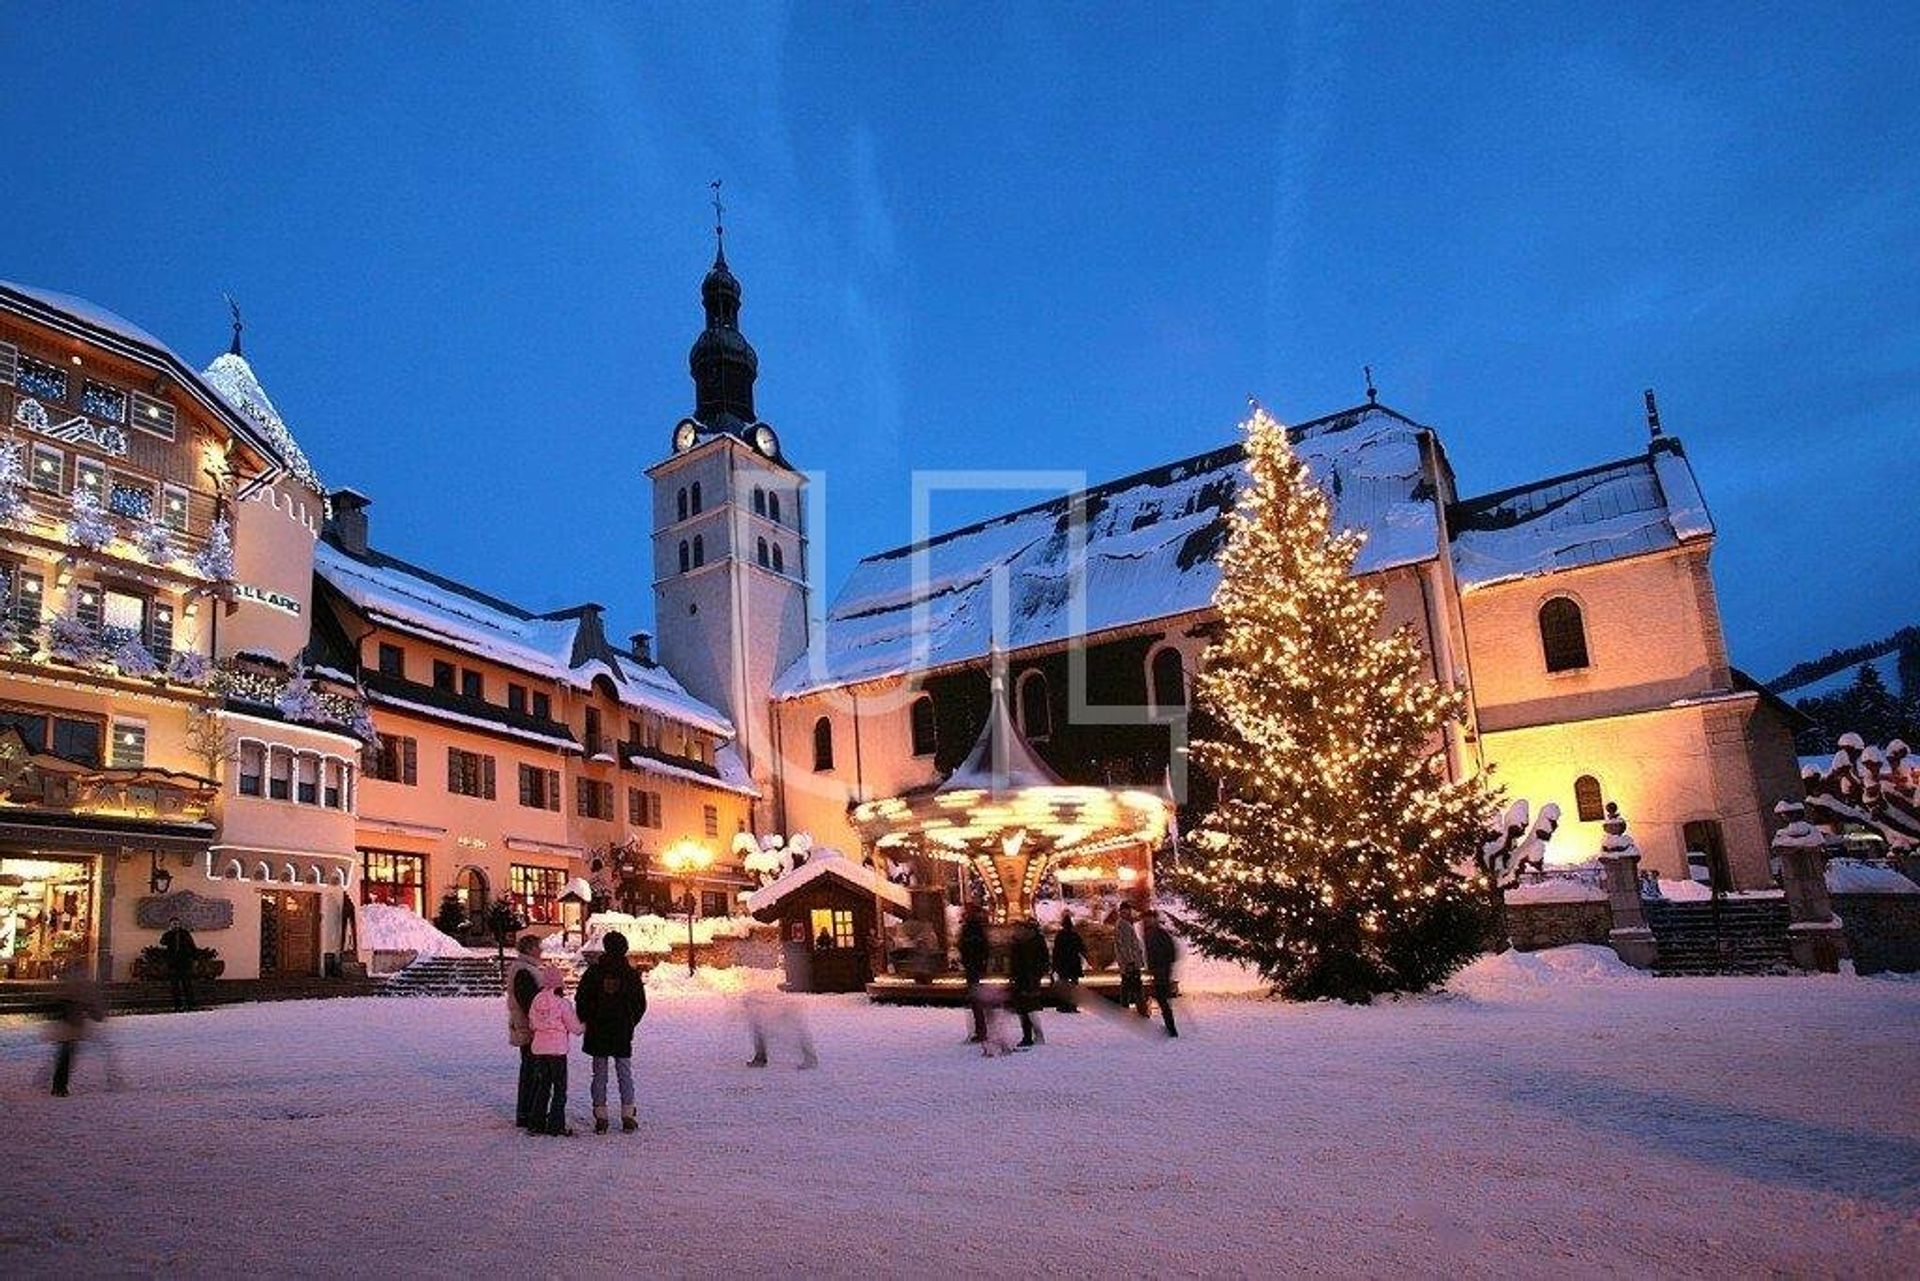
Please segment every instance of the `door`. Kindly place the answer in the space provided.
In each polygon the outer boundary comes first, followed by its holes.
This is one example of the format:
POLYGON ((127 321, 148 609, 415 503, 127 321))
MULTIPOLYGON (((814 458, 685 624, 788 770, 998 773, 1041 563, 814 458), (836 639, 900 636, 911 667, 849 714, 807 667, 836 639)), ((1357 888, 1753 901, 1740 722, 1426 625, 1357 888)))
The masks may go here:
POLYGON ((262 978, 312 976, 318 972, 319 952, 320 894, 286 891, 261 891, 260 973, 262 978))
POLYGON ((1709 885, 1717 893, 1729 892, 1733 887, 1730 868, 1727 861, 1720 825, 1717 821, 1702 820, 1684 823, 1683 828, 1683 841, 1690 861, 1697 855, 1703 855, 1710 876, 1709 885))

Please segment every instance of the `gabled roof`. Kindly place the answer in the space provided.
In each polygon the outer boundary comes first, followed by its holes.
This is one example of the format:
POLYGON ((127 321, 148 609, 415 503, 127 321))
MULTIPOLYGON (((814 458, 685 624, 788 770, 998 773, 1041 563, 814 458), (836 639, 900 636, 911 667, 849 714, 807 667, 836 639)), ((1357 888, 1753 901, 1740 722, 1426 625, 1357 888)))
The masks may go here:
MULTIPOLYGON (((1202 609, 1210 605, 1219 578, 1216 557, 1226 538, 1225 517, 1244 482, 1242 446, 1236 443, 866 558, 857 565, 827 615, 823 635, 776 681, 774 695, 788 698, 818 688, 980 659, 993 643, 993 581, 1004 575, 1009 585, 1008 649, 1019 649, 1202 609)), ((1439 509, 1421 441, 1429 429, 1382 405, 1364 405, 1291 428, 1296 448, 1333 498, 1336 524, 1368 532, 1355 572, 1368 573, 1433 559, 1440 553, 1439 509)))
POLYGON ((833 877, 865 895, 880 897, 889 908, 903 915, 911 910, 911 897, 907 890, 893 883, 873 870, 846 858, 839 851, 826 848, 816 848, 809 853, 808 861, 745 896, 742 903, 755 918, 765 921, 775 919, 778 904, 800 889, 823 877, 833 877))
POLYGON ((315 548, 315 573, 370 620, 519 670, 584 689, 603 677, 612 684, 623 704, 639 706, 723 737, 731 737, 734 729, 723 714, 687 693, 667 671, 616 653, 604 639, 597 605, 583 605, 542 615, 371 548, 363 555, 350 554, 329 538, 315 548))
POLYGON ((324 497, 326 488, 241 356, 222 356, 203 373, 196 370, 151 333, 111 311, 68 294, 0 280, 0 304, 30 318, 70 330, 119 353, 165 367, 185 390, 196 396, 209 411, 226 420, 232 430, 266 458, 282 466, 308 487, 324 497), (222 365, 231 359, 239 366, 222 365))
POLYGON ((1552 478, 1456 502, 1448 513, 1453 564, 1463 588, 1473 588, 1666 550, 1712 535, 1713 527, 1693 474, 1677 439, 1662 436, 1645 455, 1602 464, 1552 478))

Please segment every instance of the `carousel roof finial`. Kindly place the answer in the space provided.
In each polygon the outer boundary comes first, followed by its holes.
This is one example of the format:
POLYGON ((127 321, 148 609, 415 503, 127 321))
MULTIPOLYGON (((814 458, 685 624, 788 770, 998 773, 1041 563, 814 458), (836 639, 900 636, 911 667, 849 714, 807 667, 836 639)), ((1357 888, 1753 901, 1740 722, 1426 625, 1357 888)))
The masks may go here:
POLYGON ((990 695, 987 716, 978 739, 967 757, 937 789, 941 792, 980 790, 999 795, 1027 787, 1063 785, 1060 777, 1039 757, 1013 718, 1007 687, 1007 657, 1004 648, 997 642, 990 653, 990 695))

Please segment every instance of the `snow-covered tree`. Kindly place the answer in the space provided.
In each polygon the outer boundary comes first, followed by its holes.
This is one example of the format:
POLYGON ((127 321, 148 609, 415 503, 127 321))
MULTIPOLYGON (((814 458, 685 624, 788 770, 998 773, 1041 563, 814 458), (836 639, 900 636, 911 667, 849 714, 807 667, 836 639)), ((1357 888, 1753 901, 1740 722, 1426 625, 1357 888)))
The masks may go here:
POLYGON ((88 551, 102 551, 110 545, 114 536, 114 526, 94 493, 84 488, 76 488, 71 495, 67 531, 69 542, 88 551))
POLYGON ((132 677, 144 677, 156 674, 159 670, 159 664, 143 643, 139 634, 131 629, 113 628, 106 631, 101 638, 105 658, 120 675, 132 677))
POLYGON ((220 516, 209 528, 207 542, 194 559, 195 568, 205 577, 221 582, 232 581, 235 572, 231 525, 225 516, 220 516))
POLYGON ((1191 758, 1218 786, 1218 800, 1188 834, 1189 854, 1168 878, 1190 908, 1182 923, 1201 952, 1252 964, 1286 997, 1367 1000, 1376 993, 1429 988, 1482 949, 1489 923, 1485 878, 1451 870, 1473 866, 1497 802, 1480 776, 1450 781, 1441 752, 1447 731, 1464 721, 1463 696, 1434 682, 1410 628, 1381 635, 1381 593, 1350 574, 1363 536, 1332 530, 1330 504, 1296 455, 1284 427, 1257 408, 1246 427, 1249 482, 1232 513, 1215 599, 1223 627, 1196 679, 1198 722, 1191 758))
POLYGON ((87 624, 71 615, 53 615, 47 622, 47 645, 50 656, 60 662, 84 666, 99 662, 104 653, 100 638, 87 624))
POLYGON ((169 565, 177 555, 177 548, 174 532, 157 513, 149 512, 134 523, 129 539, 142 556, 150 563, 160 566, 169 565))

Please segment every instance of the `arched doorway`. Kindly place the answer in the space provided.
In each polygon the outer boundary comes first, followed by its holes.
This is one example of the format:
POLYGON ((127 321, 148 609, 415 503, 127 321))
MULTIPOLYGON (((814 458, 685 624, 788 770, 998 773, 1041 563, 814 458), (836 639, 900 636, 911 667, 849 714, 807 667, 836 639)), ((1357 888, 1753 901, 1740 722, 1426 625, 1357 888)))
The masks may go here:
POLYGON ((477 925, 484 922, 489 903, 489 884, 485 873, 477 867, 469 866, 460 870, 455 879, 453 891, 468 921, 477 925))

